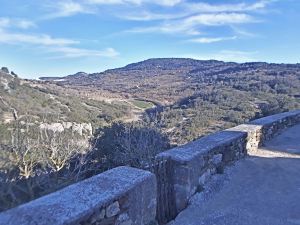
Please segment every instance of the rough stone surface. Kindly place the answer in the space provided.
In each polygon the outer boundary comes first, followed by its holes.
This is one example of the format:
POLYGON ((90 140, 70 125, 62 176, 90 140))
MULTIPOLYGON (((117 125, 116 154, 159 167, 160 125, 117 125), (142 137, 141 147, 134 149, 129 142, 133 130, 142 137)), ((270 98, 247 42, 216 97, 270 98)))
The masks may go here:
POLYGON ((214 168, 209 168, 211 169, 207 169, 207 171, 200 176, 199 180, 199 184, 202 186, 204 186, 207 181, 208 181, 210 177, 216 173, 216 169, 214 168))
MULTIPOLYGON (((162 153, 157 156, 157 160, 170 160, 173 165, 169 175, 172 177, 170 186, 173 186, 173 196, 159 196, 160 204, 166 204, 165 210, 169 210, 168 207, 174 207, 171 211, 175 211, 178 213, 186 207, 190 198, 201 188, 202 183, 205 183, 209 178, 217 169, 217 167, 226 165, 246 155, 246 139, 247 133, 243 132, 231 131, 223 131, 207 136, 183 146, 178 147, 162 153), (176 202, 172 205, 169 201, 176 202)), ((168 185, 169 184, 164 184, 161 186, 168 185)))
POLYGON ((112 217, 116 215, 120 212, 120 209, 119 202, 117 201, 113 203, 106 208, 106 217, 112 217))
POLYGON ((92 224, 98 222, 96 221, 100 221, 104 219, 105 215, 105 209, 103 209, 98 213, 99 212, 95 212, 95 215, 91 217, 90 221, 92 224))
POLYGON ((216 166, 219 165, 222 161, 222 156, 223 158, 222 154, 216 154, 218 155, 214 155, 212 159, 211 158, 211 162, 216 166))
POLYGON ((0 214, 0 224, 7 225, 31 225, 35 224, 44 225, 49 224, 54 225, 71 224, 115 224, 116 216, 111 219, 105 217, 103 223, 101 223, 103 214, 103 208, 107 208, 106 212, 110 211, 110 215, 116 214, 118 208, 116 202, 119 202, 120 214, 127 212, 132 224, 141 225, 150 223, 150 221, 155 220, 156 206, 156 181, 155 177, 152 173, 145 171, 128 167, 118 167, 78 183, 69 186, 61 190, 25 204, 4 212, 0 214))
POLYGON ((119 215, 116 222, 116 225, 131 225, 132 223, 132 222, 127 213, 122 213, 124 214, 119 215))
MULTIPOLYGON (((300 179, 299 173, 300 169, 299 158, 299 143, 294 140, 299 140, 300 127, 295 127, 293 131, 280 135, 281 139, 274 139, 263 148, 258 148, 284 129, 300 122, 300 109, 252 121, 251 123, 242 125, 206 136, 195 141, 159 154, 152 168, 155 173, 156 177, 152 173, 136 169, 125 167, 116 168, 36 200, 7 211, 0 214, 0 224, 54 224, 92 224, 105 225, 109 224, 138 225, 148 224, 157 218, 158 222, 163 223, 167 222, 188 206, 189 201, 195 202, 196 193, 203 190, 207 185, 208 181, 213 180, 236 161, 243 158, 247 155, 251 156, 233 168, 233 177, 228 186, 205 207, 193 204, 176 219, 175 224, 248 224, 273 224, 300 224, 299 196, 293 193, 299 193, 300 179), (270 217, 262 217, 260 212, 265 212, 270 217), (276 214, 284 216, 277 220, 276 214), (237 204, 230 204, 232 201, 237 204), (283 210, 278 210, 282 206, 283 210)), ((79 133, 84 129, 90 130, 90 127, 66 123, 55 125, 55 129, 73 129, 79 133)))
POLYGON ((234 224, 245 225, 251 225, 255 224, 264 225, 293 225, 300 224, 300 178, 299 174, 300 168, 300 124, 288 129, 278 136, 271 140, 265 143, 263 147, 259 148, 256 155, 249 156, 245 159, 238 162, 227 170, 223 176, 224 182, 218 181, 212 191, 204 192, 195 195, 187 209, 181 212, 177 218, 169 224, 176 225, 230 225, 234 224))
POLYGON ((81 136, 85 135, 90 136, 92 135, 92 125, 89 123, 84 123, 66 122, 63 122, 59 123, 50 123, 52 124, 44 123, 40 124, 39 128, 42 130, 49 130, 55 133, 61 133, 66 130, 73 130, 71 131, 78 134, 81 136))
POLYGON ((234 162, 248 155, 257 154, 258 147, 286 128, 296 124, 300 122, 300 110, 275 115, 252 121, 251 123, 242 125, 209 135, 187 144, 162 153, 157 156, 157 161, 164 160, 169 161, 171 165, 166 173, 165 168, 156 172, 157 177, 161 177, 167 173, 171 179, 158 179, 160 190, 171 189, 169 192, 163 191, 158 193, 158 200, 159 210, 156 214, 160 214, 160 222, 165 222, 174 218, 174 216, 185 208, 191 198, 197 191, 201 190, 203 185, 216 173, 222 173, 225 167, 230 165, 234 162))

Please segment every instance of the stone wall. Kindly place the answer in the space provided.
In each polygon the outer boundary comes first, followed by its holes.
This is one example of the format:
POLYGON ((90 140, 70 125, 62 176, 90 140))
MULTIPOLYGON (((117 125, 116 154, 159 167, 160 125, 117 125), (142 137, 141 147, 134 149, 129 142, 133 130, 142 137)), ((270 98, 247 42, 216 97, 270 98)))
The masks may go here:
POLYGON ((202 190, 204 185, 211 176, 217 173, 222 173, 224 167, 241 158, 257 150, 259 146, 287 127, 294 125, 300 122, 300 110, 289 112, 275 115, 252 121, 252 122, 209 135, 187 144, 162 153, 156 157, 157 165, 161 162, 168 166, 156 170, 156 174, 158 183, 158 205, 157 216, 159 223, 163 224, 175 218, 178 213, 187 207, 190 198, 197 192, 202 190), (163 174, 168 174, 168 179, 164 178, 163 174))
POLYGON ((0 225, 31 225, 35 224, 44 225, 80 224, 105 225, 113 224, 120 225, 140 225, 149 224, 155 220, 156 210, 156 181, 155 177, 152 173, 145 171, 128 167, 118 167, 70 186, 58 191, 25 204, 12 209, 0 214, 0 225))
POLYGON ((159 154, 156 158, 156 163, 150 168, 153 173, 137 169, 126 167, 118 167, 63 189, 0 214, 0 224, 10 225, 49 224, 53 225, 64 224, 86 224, 109 225, 143 225, 159 223, 163 224, 175 218, 177 214, 185 208, 193 195, 202 190, 204 185, 214 174, 221 173, 225 167, 236 161, 257 150, 259 146, 287 127, 300 123, 300 110, 296 110, 263 118, 203 137, 195 141, 159 154))
MULTIPOLYGON (((206 181, 214 174, 222 172, 224 166, 245 156, 246 154, 246 141, 247 133, 235 131, 226 131, 228 130, 209 135, 183 146, 178 147, 162 153, 157 156, 156 161, 168 161, 170 165, 168 184, 165 179, 158 179, 159 185, 157 186, 162 186, 166 185, 173 190, 173 196, 166 196, 161 192, 165 188, 158 189, 158 195, 162 201, 158 202, 159 206, 166 204, 169 206, 164 208, 165 212, 161 211, 161 209, 157 212, 161 219, 159 223, 165 223, 172 219, 187 206, 189 200, 197 191, 201 191, 206 181), (169 201, 176 203, 174 204, 168 204, 169 201), (173 212, 171 216, 167 211, 173 212)), ((157 177, 161 177, 159 169, 157 172, 157 177)))

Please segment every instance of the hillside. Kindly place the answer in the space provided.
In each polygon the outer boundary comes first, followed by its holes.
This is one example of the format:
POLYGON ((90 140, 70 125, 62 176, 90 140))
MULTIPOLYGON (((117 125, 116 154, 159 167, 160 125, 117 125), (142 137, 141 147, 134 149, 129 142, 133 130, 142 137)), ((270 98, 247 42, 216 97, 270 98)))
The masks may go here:
POLYGON ((85 136, 91 136, 92 130, 101 127, 106 126, 116 120, 132 118, 132 105, 123 101, 114 101, 108 102, 93 99, 80 95, 78 91, 70 89, 66 90, 56 85, 44 84, 34 81, 28 80, 24 80, 5 71, 0 70, 0 118, 1 142, 8 139, 8 129, 18 123, 29 124, 33 127, 45 128, 54 131, 59 131, 72 127, 73 131, 75 130, 80 134, 85 133, 85 136))
POLYGON ((294 109, 300 108, 300 65, 256 63, 227 63, 213 60, 203 61, 188 59, 150 59, 145 61, 132 64, 100 73, 88 74, 81 72, 63 77, 46 77, 39 80, 25 80, 3 68, 0 72, 0 182, 1 189, 0 200, 0 211, 41 196, 98 173, 117 166, 126 165, 141 168, 147 168, 152 164, 156 154, 177 145, 181 145, 204 135, 264 116, 294 109))
POLYGON ((44 77, 39 80, 24 80, 10 74, 6 71, 1 71, 1 99, 2 103, 0 112, 2 127, 16 120, 28 119, 36 122, 40 127, 41 123, 55 123, 66 123, 66 122, 91 124, 93 129, 108 127, 114 122, 118 121, 127 122, 141 122, 146 126, 154 126, 169 137, 171 143, 175 145, 182 144, 209 133, 264 116, 298 108, 300 104, 300 64, 272 64, 261 62, 243 63, 225 62, 213 60, 199 60, 180 58, 157 58, 131 64, 124 67, 91 74, 81 72, 63 77, 44 77))
POLYGON ((180 99, 190 96, 196 92, 210 85, 214 87, 223 86, 228 86, 240 90, 242 89, 246 91, 255 89, 263 83, 263 88, 267 88, 274 89, 276 86, 276 91, 283 92, 294 92, 299 84, 298 80, 300 65, 284 64, 250 63, 236 64, 238 63, 227 63, 220 61, 211 60, 205 61, 189 59, 170 59, 164 58, 162 59, 150 59, 138 63, 130 64, 122 68, 108 70, 104 72, 91 74, 88 76, 85 74, 79 74, 71 76, 63 77, 59 83, 63 85, 79 86, 87 89, 92 88, 107 90, 113 93, 126 94, 131 96, 149 99, 165 104, 172 104, 180 99), (292 85, 292 89, 284 90, 278 90, 287 85, 292 85), (251 87, 243 87, 246 82, 251 87), (296 78, 296 84, 292 81, 296 78))
POLYGON ((160 106, 153 110, 149 110, 145 120, 149 120, 169 135, 174 144, 183 143, 199 136, 243 122, 270 114, 293 109, 299 107, 300 99, 300 64, 271 64, 262 62, 244 63, 238 63, 209 60, 205 61, 200 60, 173 58, 162 58, 160 59, 151 59, 136 63, 130 64, 124 67, 91 74, 80 73, 62 78, 55 83, 65 87, 83 90, 87 92, 103 91, 126 98, 135 98, 153 102, 160 106))

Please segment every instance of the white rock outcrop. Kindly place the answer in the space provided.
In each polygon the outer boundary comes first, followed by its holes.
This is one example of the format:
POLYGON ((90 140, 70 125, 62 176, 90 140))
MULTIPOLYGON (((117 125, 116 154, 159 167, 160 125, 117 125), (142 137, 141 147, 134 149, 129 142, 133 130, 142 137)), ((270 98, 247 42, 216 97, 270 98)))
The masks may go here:
POLYGON ((91 136, 93 131, 92 129, 92 125, 89 123, 83 123, 67 122, 63 122, 61 123, 44 123, 40 124, 39 128, 42 130, 47 130, 51 131, 55 133, 61 133, 65 131, 65 130, 69 130, 82 136, 84 135, 91 136))

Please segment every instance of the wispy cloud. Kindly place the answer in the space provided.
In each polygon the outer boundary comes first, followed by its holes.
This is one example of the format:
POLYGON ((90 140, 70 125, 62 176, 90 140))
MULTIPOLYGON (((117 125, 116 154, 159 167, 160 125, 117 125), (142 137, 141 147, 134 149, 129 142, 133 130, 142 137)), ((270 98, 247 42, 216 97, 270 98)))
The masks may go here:
POLYGON ((155 13, 147 11, 144 10, 144 11, 132 13, 123 13, 116 15, 118 17, 122 19, 136 21, 143 21, 168 20, 176 19, 185 17, 188 14, 184 13, 178 13, 174 14, 168 13, 170 14, 155 13))
POLYGON ((275 1, 273 0, 263 0, 250 4, 245 3, 229 4, 212 4, 200 2, 198 3, 185 3, 184 6, 190 10, 194 12, 211 13, 230 12, 241 12, 254 11, 263 9, 269 4, 275 1))
POLYGON ((133 4, 138 5, 147 4, 151 4, 149 3, 165 6, 174 6, 182 2, 182 0, 87 0, 84 2, 91 4, 99 4, 103 5, 114 4, 133 4))
POLYGON ((90 14, 95 13, 93 9, 90 7, 88 7, 83 4, 79 2, 75 2, 70 0, 66 1, 62 1, 58 3, 51 4, 47 6, 51 11, 55 11, 53 12, 48 14, 43 17, 43 19, 52 19, 62 17, 67 17, 72 16, 78 14, 90 14))
MULTIPOLYGON (((66 17, 73 16, 79 14, 96 14, 98 11, 98 6, 118 5, 123 6, 138 6, 149 5, 153 4, 166 7, 172 7, 182 2, 182 0, 82 0, 78 1, 70 0, 63 0, 58 3, 57 2, 47 5, 48 10, 53 11, 42 18, 45 19, 52 19, 62 17, 66 17)), ((132 16, 133 19, 136 16, 132 16)))
MULTIPOLYGON (((246 13, 255 12, 266 8, 270 4, 278 0, 262 0, 251 4, 244 3, 228 4, 212 4, 201 2, 173 1, 173 5, 178 9, 175 13, 157 13, 143 9, 141 14, 140 10, 135 10, 130 13, 125 14, 123 13, 119 16, 124 19, 133 20, 155 20, 162 19, 160 20, 172 19, 176 19, 180 18, 184 16, 189 17, 189 16, 205 14, 210 14, 215 15, 219 13, 246 13)), ((131 2, 147 2, 147 0, 134 0, 131 2)), ((159 2, 159 3, 163 4, 163 1, 151 1, 151 3, 159 2)), ((113 0, 113 2, 125 2, 122 0, 113 0)), ((93 1, 99 1, 104 2, 104 0, 90 0, 93 1)))
POLYGON ((164 33, 178 33, 186 35, 199 35, 202 33, 200 29, 204 26, 223 26, 227 25, 228 26, 234 24, 241 24, 258 22, 256 19, 249 15, 240 13, 218 13, 216 14, 203 14, 195 15, 181 19, 172 20, 164 22, 155 26, 145 27, 139 27, 128 30, 128 32, 141 33, 157 32, 164 33))
POLYGON ((186 24, 179 22, 177 23, 173 21, 173 22, 166 23, 160 24, 156 26, 146 27, 139 27, 128 30, 125 32, 134 33, 158 33, 175 34, 194 35, 200 35, 201 33, 202 32, 192 26, 187 26, 186 24))
POLYGON ((54 58, 69 58, 88 57, 105 57, 112 58, 117 56, 120 54, 115 49, 111 48, 107 48, 103 50, 99 51, 100 50, 93 50, 80 48, 63 46, 62 47, 58 47, 50 48, 46 49, 50 52, 55 52, 53 53, 59 52, 57 53, 62 53, 62 55, 54 58))
POLYGON ((79 41, 70 39, 60 38, 55 38, 45 34, 33 34, 17 33, 8 31, 2 28, 1 27, 4 23, 0 21, 0 40, 0 44, 9 44, 29 46, 32 48, 36 47, 42 49, 46 52, 54 53, 58 54, 55 58, 66 58, 89 57, 115 57, 120 54, 114 49, 112 48, 107 48, 103 50, 94 50, 78 47, 81 43, 79 41))
MULTIPOLYGON (((160 33, 181 35, 189 42, 206 44, 237 39, 242 36, 255 37, 251 33, 242 29, 244 24, 263 22, 257 15, 256 12, 265 9, 268 5, 277 0, 257 0, 253 3, 245 3, 217 4, 184 0, 62 0, 58 2, 49 1, 48 5, 42 4, 44 9, 49 13, 41 19, 52 19, 73 16, 79 14, 99 14, 103 8, 103 12, 120 19, 138 21, 133 24, 141 24, 130 28, 124 32, 135 33, 160 33), (230 34, 214 34, 207 33, 206 27, 224 27, 224 25, 232 29, 230 34)), ((64 57, 78 57, 89 56, 114 57, 119 54, 115 49, 109 48, 102 50, 93 50, 82 47, 82 43, 74 39, 58 38, 46 34, 28 33, 23 30, 38 26, 34 22, 24 19, 15 19, 0 17, 0 43, 26 45, 33 45, 45 48, 49 52, 60 54, 64 57), (14 28, 22 29, 22 32, 16 32, 14 28)), ((222 52, 221 56, 233 56, 226 52, 222 52)))
POLYGON ((194 26, 199 25, 214 26, 227 25, 234 24, 251 23, 257 21, 251 16, 246 14, 238 13, 219 13, 217 14, 202 14, 194 16, 192 16, 184 20, 183 23, 187 26, 194 26))
POLYGON ((248 32, 250 31, 245 30, 233 25, 234 26, 230 26, 232 30, 235 34, 240 36, 243 37, 253 38, 254 37, 259 37, 260 35, 256 33, 248 32))
POLYGON ((48 35, 42 34, 35 34, 37 35, 18 33, 12 33, 4 30, 0 30, 0 41, 1 43, 12 44, 27 44, 44 45, 48 46, 55 45, 62 46, 67 45, 78 44, 79 42, 74 40, 68 39, 58 38, 54 38, 48 35))
POLYGON ((9 28, 14 27, 24 29, 33 28, 31 27, 36 27, 36 24, 32 21, 25 19, 13 19, 5 17, 0 17, 0 28, 9 28))
POLYGON ((98 14, 104 7, 113 6, 119 7, 117 11, 121 12, 114 15, 123 19, 132 20, 147 21, 154 20, 164 20, 177 19, 183 16, 190 16, 205 13, 209 13, 213 14, 220 13, 238 13, 253 12, 265 9, 270 4, 278 0, 262 0, 252 3, 219 4, 214 4, 202 2, 192 2, 185 0, 60 0, 62 1, 52 3, 46 7, 52 12, 43 17, 47 19, 72 16, 79 14, 98 14), (152 10, 157 7, 151 7, 151 5, 155 5, 163 7, 163 8, 176 9, 176 11, 170 12, 166 11, 158 13, 152 10), (126 10, 124 14, 124 10, 120 10, 120 7, 126 10))
POLYGON ((259 53, 257 52, 248 51, 232 50, 222 50, 220 51, 209 54, 204 55, 200 55, 188 54, 178 56, 180 57, 184 57, 197 59, 202 60, 211 60, 211 59, 229 62, 245 62, 258 61, 257 57, 255 56, 259 53))
MULTIPOLYGON (((188 36, 198 36, 204 33, 205 27, 218 26, 224 26, 231 27, 235 37, 238 36, 256 37, 257 35, 241 29, 232 28, 235 25, 240 25, 252 23, 259 23, 264 21, 258 17, 257 13, 265 9, 270 4, 278 0, 261 0, 253 3, 216 4, 200 2, 181 1, 176 4, 174 11, 159 11, 159 13, 149 10, 137 11, 139 10, 132 11, 126 14, 122 13, 118 13, 118 17, 127 20, 155 22, 157 24, 148 23, 152 25, 147 26, 145 23, 140 26, 128 29, 126 32, 137 33, 153 33, 178 34, 188 36)), ((204 43, 211 43, 221 41, 220 39, 208 39, 204 37, 199 37, 197 42, 204 43)), ((232 33, 228 35, 233 35, 232 33)))
POLYGON ((163 5, 166 6, 174 6, 182 2, 182 0, 155 0, 157 1, 152 1, 155 2, 157 4, 163 5))
POLYGON ((10 22, 11 21, 7 18, 0 18, 0 27, 5 27, 9 26, 10 22))
MULTIPOLYGON (((129 1, 123 0, 86 0, 85 3, 90 4, 108 5, 120 4, 124 4, 129 1)), ((134 1, 130 1, 128 2, 132 2, 136 4, 139 4, 140 1, 136 0, 138 1, 136 1, 132 0, 134 1)))
POLYGON ((204 37, 196 38, 188 40, 188 41, 192 42, 205 44, 218 42, 230 40, 234 40, 237 39, 237 36, 234 36, 230 37, 204 37))

